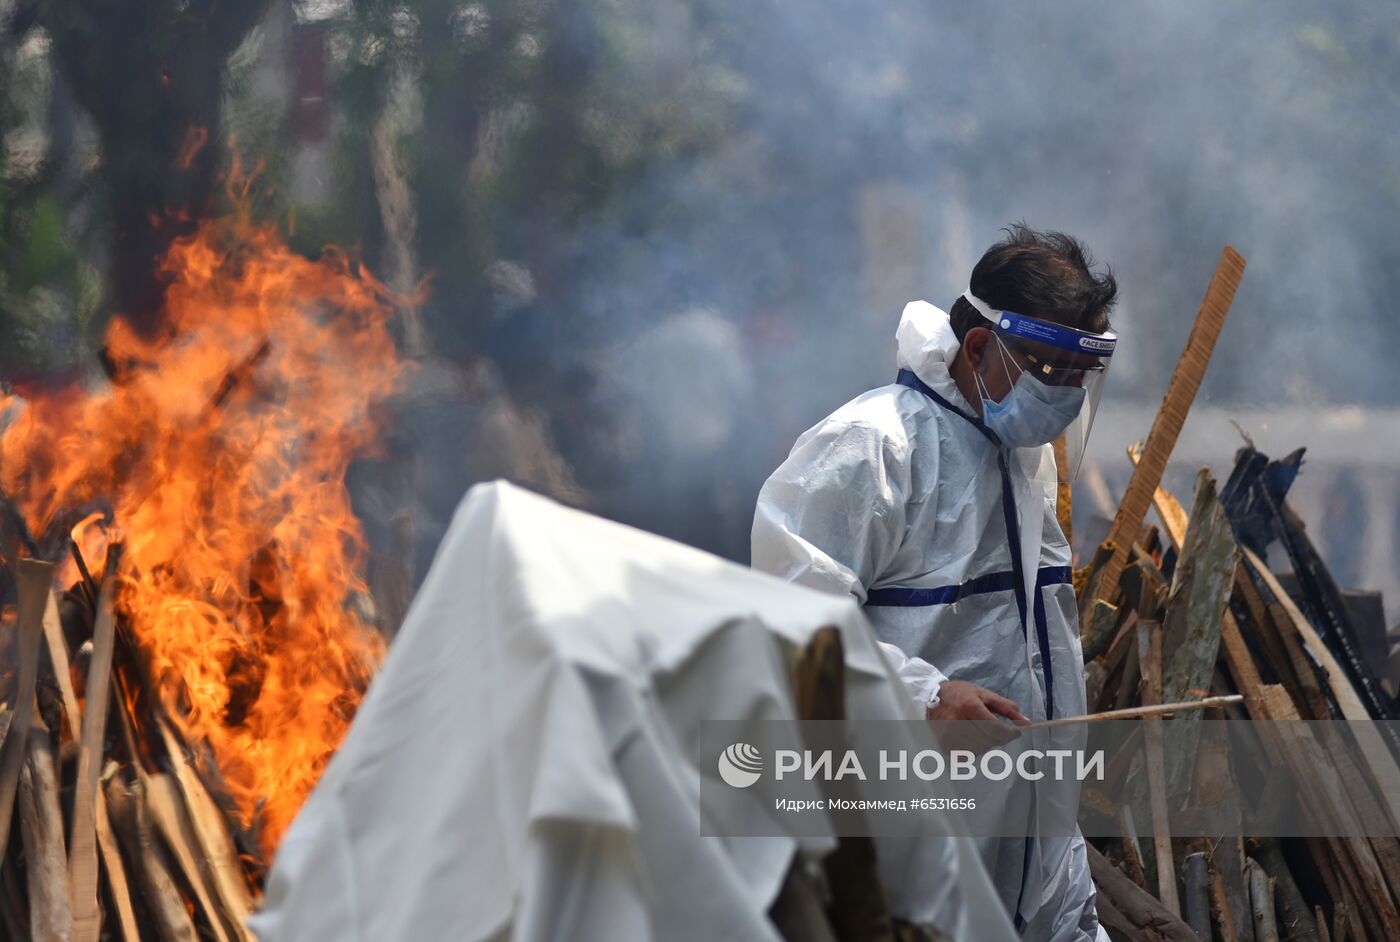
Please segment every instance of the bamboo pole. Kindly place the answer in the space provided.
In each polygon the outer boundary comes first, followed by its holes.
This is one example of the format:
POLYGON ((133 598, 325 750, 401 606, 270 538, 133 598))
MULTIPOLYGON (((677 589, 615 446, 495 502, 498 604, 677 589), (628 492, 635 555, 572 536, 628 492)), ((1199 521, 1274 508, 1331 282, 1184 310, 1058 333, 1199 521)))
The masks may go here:
MULTIPOLYGON (((123 942, 142 942, 137 925, 126 868, 115 839, 108 813, 105 791, 99 787, 94 798, 94 829, 116 911, 115 915, 123 942)), ((44 617, 44 631, 51 663, 59 685, 66 722, 74 741, 80 741, 82 734, 82 714, 71 679, 71 667, 66 643, 63 637, 55 593, 50 586, 44 617)), ((70 873, 74 869, 70 854, 70 873)), ((75 926, 75 939, 79 938, 75 926)))
MULTIPOLYGON (((1176 882, 1176 869, 1172 851, 1166 793, 1166 773, 1160 717, 1150 713, 1144 720, 1144 735, 1155 855, 1158 879, 1158 895, 1164 907, 1179 919, 1181 911, 1176 882)), ((1142 679, 1142 699, 1147 707, 1160 706, 1162 659, 1160 626, 1150 621, 1141 621, 1138 625, 1139 657, 1142 679)))
MULTIPOLYGON (((1197 700, 1158 704, 1145 704, 1141 706, 1108 711, 1080 716, 1059 718, 1052 720, 1024 724, 1016 727, 1021 730, 1050 728, 1090 722, 1138 719, 1236 704, 1245 702, 1247 697, 1237 694, 1213 696, 1197 700)), ((1141 622, 1138 629, 1144 626, 1152 623, 1141 622)))
POLYGON ((1150 502, 1160 482, 1189 410, 1199 388, 1245 268, 1245 259, 1228 244, 1224 249, 1210 282, 1181 357, 1172 376, 1142 453, 1142 459, 1135 469, 1106 541, 1113 545, 1113 552, 1098 587, 1098 597, 1112 601, 1129 551, 1139 533, 1150 502))
POLYGON ((103 744, 110 693, 111 663, 115 640, 115 618, 114 609, 120 544, 110 546, 99 596, 86 689, 87 716, 83 719, 72 815, 72 843, 69 878, 74 920, 73 942, 97 942, 101 934, 102 916, 98 896, 98 849, 97 826, 98 777, 101 770, 103 744))

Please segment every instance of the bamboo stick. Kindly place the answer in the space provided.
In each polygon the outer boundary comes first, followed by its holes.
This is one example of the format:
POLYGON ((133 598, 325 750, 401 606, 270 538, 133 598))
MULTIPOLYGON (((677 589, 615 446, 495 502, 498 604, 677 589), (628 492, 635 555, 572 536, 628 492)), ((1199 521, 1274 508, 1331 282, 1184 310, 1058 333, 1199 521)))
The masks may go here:
POLYGON ((114 609, 120 545, 114 544, 109 548, 94 626, 93 651, 89 665, 86 689, 87 714, 82 724, 77 776, 75 781, 69 878, 74 920, 73 942, 97 942, 101 933, 102 917, 98 896, 98 843, 96 829, 98 784, 110 691, 111 664, 115 638, 115 620, 114 609))
MULTIPOLYGON (((1179 919, 1181 911, 1177 890, 1166 797, 1166 775, 1160 719, 1154 714, 1147 714, 1143 723, 1155 854, 1158 879, 1158 895, 1167 910, 1179 919)), ((1160 627, 1149 621, 1140 621, 1138 627, 1139 656, 1142 678, 1142 699, 1146 707, 1160 706, 1162 656, 1160 627)))
POLYGON ((56 597, 51 584, 47 593, 42 623, 44 639, 60 692, 70 736, 75 741, 79 740, 81 733, 81 715, 72 681, 69 659, 56 597))
MULTIPOLYGON (((107 810, 105 791, 98 787, 94 799, 94 829, 116 911, 115 915, 123 942, 140 942, 141 936, 136 921, 125 865, 116 842, 107 810)), ((71 679, 71 665, 59 615, 55 593, 50 586, 44 617, 44 631, 51 663, 59 685, 67 725, 74 740, 81 740, 82 714, 71 679)))
POLYGON ((1245 260, 1228 244, 1224 249, 1210 282, 1181 357, 1175 369, 1143 450, 1142 459, 1135 469, 1106 540, 1114 545, 1114 552, 1106 567, 1098 588, 1098 597, 1112 601, 1129 550, 1139 531, 1154 493, 1160 482, 1190 407, 1197 393, 1245 268, 1245 260))
MULTIPOLYGON (((1180 712, 1194 711, 1246 702, 1247 698, 1239 694, 1210 696, 1202 699, 1161 704, 1145 704, 1141 706, 1071 717, 1065 717, 1019 725, 1017 729, 1024 730, 1050 728, 1081 723, 1160 717, 1180 712)), ((1153 623, 1140 621, 1139 629, 1153 623)))
POLYGON ((18 597, 18 633, 19 653, 18 681, 11 704, 12 722, 6 738, 0 768, 0 860, 8 846, 16 791, 27 749, 28 733, 34 708, 43 613, 52 582, 53 568, 50 564, 27 558, 19 560, 15 567, 18 597))

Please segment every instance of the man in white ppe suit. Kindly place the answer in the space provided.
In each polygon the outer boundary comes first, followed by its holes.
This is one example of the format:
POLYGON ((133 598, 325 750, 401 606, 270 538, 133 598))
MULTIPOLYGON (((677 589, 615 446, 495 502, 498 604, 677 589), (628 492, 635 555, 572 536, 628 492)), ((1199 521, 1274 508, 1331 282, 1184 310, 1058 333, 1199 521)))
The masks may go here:
MULTIPOLYGON (((1069 475, 1076 469, 1116 337, 1107 328, 1117 289, 1111 273, 1098 274, 1082 245, 1065 234, 1036 232, 1019 223, 983 255, 950 315, 921 300, 907 305, 897 331, 897 382, 860 395, 806 432, 760 491, 752 532, 752 566, 805 585, 852 595, 861 603, 897 672, 930 720, 1035 720, 1083 714, 1086 708, 1076 603, 1071 582, 1071 551, 1055 516, 1056 464, 1051 443, 1063 434, 1070 446, 1069 475)), ((1082 835, 1043 836, 1028 825, 1028 837, 978 839, 988 871, 1023 938, 1051 942, 1108 939, 1098 921, 1082 835)))

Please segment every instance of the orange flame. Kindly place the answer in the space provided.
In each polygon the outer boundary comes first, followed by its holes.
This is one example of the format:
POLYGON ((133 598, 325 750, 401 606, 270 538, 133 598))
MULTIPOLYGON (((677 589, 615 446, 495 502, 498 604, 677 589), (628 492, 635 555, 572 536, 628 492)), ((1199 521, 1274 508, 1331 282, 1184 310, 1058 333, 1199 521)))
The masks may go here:
POLYGON ((111 511, 106 526, 90 515, 72 531, 84 552, 98 553, 113 529, 125 539, 118 607, 143 650, 162 701, 188 737, 208 741, 247 826, 258 813, 264 853, 268 858, 347 729, 369 674, 382 654, 382 643, 355 607, 365 596, 363 535, 343 482, 351 459, 373 450, 379 405, 398 388, 405 371, 387 326, 394 302, 385 288, 332 249, 315 262, 291 252, 274 228, 254 224, 241 214, 209 223, 173 246, 162 268, 168 279, 166 332, 147 339, 116 318, 107 331, 107 347, 115 379, 100 391, 67 390, 8 404, 18 414, 0 437, 0 485, 21 506, 35 534, 99 505, 111 511))

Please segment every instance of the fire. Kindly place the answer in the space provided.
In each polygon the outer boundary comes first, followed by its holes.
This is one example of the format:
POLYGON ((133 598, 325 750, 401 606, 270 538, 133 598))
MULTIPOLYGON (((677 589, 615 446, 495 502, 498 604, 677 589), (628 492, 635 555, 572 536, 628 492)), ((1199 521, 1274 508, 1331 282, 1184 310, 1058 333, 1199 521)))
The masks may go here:
POLYGON ((165 330, 155 338, 141 336, 117 317, 106 333, 114 380, 101 390, 49 392, 7 404, 17 414, 0 437, 0 486, 20 506, 36 536, 70 527, 91 568, 101 567, 104 542, 119 532, 125 545, 117 607, 143 651, 164 708, 192 742, 207 741, 247 826, 257 817, 264 854, 271 853, 345 733, 367 679, 382 654, 382 643, 355 603, 366 595, 364 537, 344 484, 350 460, 375 448, 379 406, 400 387, 405 371, 388 328, 395 304, 385 288, 333 249, 314 261, 290 251, 276 231, 238 212, 175 244, 162 266, 169 280, 165 330))

